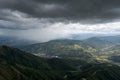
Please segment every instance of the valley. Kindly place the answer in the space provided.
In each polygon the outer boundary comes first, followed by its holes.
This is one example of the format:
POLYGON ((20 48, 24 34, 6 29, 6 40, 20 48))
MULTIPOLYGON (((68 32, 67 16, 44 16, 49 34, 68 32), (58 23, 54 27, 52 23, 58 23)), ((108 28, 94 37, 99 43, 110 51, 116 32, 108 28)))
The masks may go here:
MULTIPOLYGON (((107 39, 105 40, 100 37, 91 37, 93 38, 89 38, 84 40, 77 40, 65 39, 48 41, 48 42, 34 44, 21 47, 19 48, 21 49, 28 52, 38 56, 47 57, 66 58, 64 57, 69 58, 82 58, 84 59, 91 58, 91 57, 100 61, 106 61, 111 62, 111 60, 109 58, 112 56, 116 56, 114 55, 118 56, 120 53, 120 47, 119 43, 114 43, 113 40, 109 41, 107 39)), ((117 37, 116 41, 118 39, 119 41, 118 36, 116 36, 117 37)), ((116 38, 115 37, 115 36, 112 37, 116 38)), ((108 37, 107 35, 106 37, 108 37)))
POLYGON ((38 43, 30 45, 24 46, 25 45, 21 46, 21 45, 16 48, 9 46, 5 46, 7 45, 0 46, 0 80, 119 80, 120 78, 119 76, 120 72, 120 52, 120 48, 119 44, 115 44, 111 42, 103 40, 99 38, 93 37, 94 38, 89 38, 85 40, 74 40, 66 39, 58 40, 54 40, 42 43, 38 43))

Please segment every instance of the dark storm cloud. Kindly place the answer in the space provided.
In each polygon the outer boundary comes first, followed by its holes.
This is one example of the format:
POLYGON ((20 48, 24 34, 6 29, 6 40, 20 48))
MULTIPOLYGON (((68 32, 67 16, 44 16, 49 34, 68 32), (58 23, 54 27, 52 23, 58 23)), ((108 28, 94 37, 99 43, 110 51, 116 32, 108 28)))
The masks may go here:
POLYGON ((120 34, 119 30, 120 30, 120 5, 120 0, 0 0, 0 35, 3 35, 15 37, 19 39, 23 39, 35 41, 40 41, 42 42, 57 39, 65 38, 69 38, 72 36, 70 35, 83 34, 120 34))
POLYGON ((45 18, 60 18, 81 20, 88 19, 96 19, 96 18, 104 20, 108 20, 115 19, 119 17, 120 17, 119 12, 120 14, 120 7, 119 3, 120 5, 120 0, 0 0, 0 8, 4 9, 7 8, 14 10, 17 10, 21 12, 25 13, 34 17, 45 18), (119 11, 114 11, 117 9, 119 11))

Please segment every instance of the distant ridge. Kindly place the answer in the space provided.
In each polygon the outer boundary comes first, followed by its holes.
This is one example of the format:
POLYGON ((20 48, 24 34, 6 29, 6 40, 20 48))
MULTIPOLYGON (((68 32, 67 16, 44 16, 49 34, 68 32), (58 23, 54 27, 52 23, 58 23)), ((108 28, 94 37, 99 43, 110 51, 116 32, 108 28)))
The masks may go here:
POLYGON ((99 49, 102 48, 109 46, 115 45, 113 43, 105 40, 100 39, 102 38, 97 37, 93 37, 85 40, 84 41, 84 42, 94 47, 99 49))

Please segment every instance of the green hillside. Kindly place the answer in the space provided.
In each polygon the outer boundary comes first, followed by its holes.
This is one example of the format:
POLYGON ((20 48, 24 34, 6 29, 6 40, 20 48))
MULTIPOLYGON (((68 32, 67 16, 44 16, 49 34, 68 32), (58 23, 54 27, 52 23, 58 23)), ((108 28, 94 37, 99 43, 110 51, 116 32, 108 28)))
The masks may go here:
POLYGON ((98 37, 102 40, 111 42, 115 44, 120 44, 120 35, 116 35, 118 36, 106 36, 98 37))
POLYGON ((92 46, 96 49, 96 52, 93 54, 95 55, 97 59, 101 60, 105 61, 103 60, 107 61, 110 60, 108 58, 113 55, 118 55, 119 53, 119 47, 118 46, 120 45, 117 45, 109 41, 105 40, 101 37, 94 37, 84 40, 84 42, 92 46))
MULTIPOLYGON (((120 80, 120 67, 118 66, 106 63, 102 63, 104 64, 99 64, 89 65, 89 67, 86 67, 86 69, 81 72, 77 72, 68 76, 67 79, 70 80, 120 80)), ((85 66, 83 67, 84 69, 85 67, 85 66)))
POLYGON ((84 40, 84 42, 96 48, 97 49, 101 49, 115 45, 113 43, 105 40, 100 39, 102 38, 97 37, 94 37, 84 40))
POLYGON ((111 63, 107 63, 105 62, 101 63, 95 60, 86 59, 72 58, 41 58, 33 55, 29 53, 27 53, 16 48, 9 47, 5 46, 1 46, 0 49, 0 80, 120 80, 120 67, 111 63))
POLYGON ((41 56, 42 55, 52 56, 67 57, 77 57, 86 58, 90 58, 92 54, 90 53, 94 53, 96 50, 96 49, 81 41, 77 40, 54 40, 52 41, 47 42, 43 43, 40 43, 27 46, 22 47, 22 49, 33 54, 36 54, 41 56))
POLYGON ((87 62, 82 60, 63 59, 49 58, 41 58, 25 52, 15 48, 5 46, 1 46, 0 49, 0 80, 63 80, 64 75, 68 72, 71 71, 76 71, 77 69, 76 67, 80 65, 87 64, 87 62))

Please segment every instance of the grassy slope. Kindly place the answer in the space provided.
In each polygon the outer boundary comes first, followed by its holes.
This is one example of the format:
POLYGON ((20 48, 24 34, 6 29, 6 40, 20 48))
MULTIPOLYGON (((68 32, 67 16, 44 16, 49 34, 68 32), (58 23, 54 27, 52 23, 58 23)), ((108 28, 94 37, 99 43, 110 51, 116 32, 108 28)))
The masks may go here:
POLYGON ((77 40, 52 40, 54 41, 50 41, 48 42, 35 44, 23 47, 23 50, 30 52, 34 54, 36 53, 39 54, 54 55, 56 55, 62 57, 83 57, 83 58, 87 57, 87 58, 91 56, 91 52, 94 52, 94 48, 88 45, 81 41, 77 40))

